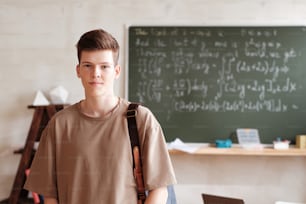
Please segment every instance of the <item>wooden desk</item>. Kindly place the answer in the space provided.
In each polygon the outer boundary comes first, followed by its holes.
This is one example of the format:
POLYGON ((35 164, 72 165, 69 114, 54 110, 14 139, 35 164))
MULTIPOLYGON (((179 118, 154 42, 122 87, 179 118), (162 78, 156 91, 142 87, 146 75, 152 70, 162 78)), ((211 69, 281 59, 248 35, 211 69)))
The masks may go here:
MULTIPOLYGON (((202 147, 192 154, 197 155, 224 155, 249 156, 247 155, 254 156, 306 156, 306 149, 302 149, 296 148, 292 146, 288 149, 284 149, 280 150, 274 149, 271 147, 266 147, 262 149, 245 149, 241 147, 237 146, 234 146, 230 148, 218 148, 211 146, 205 146, 203 147, 202 147)), ((170 154, 189 154, 187 153, 182 151, 176 150, 169 150, 170 154)))

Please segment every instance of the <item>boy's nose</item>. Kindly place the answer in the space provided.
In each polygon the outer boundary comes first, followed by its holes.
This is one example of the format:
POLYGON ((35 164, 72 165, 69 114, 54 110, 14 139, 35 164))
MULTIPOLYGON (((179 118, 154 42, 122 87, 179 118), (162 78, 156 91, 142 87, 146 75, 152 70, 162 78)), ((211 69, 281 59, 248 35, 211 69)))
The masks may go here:
POLYGON ((99 77, 97 78, 101 77, 101 69, 99 67, 95 67, 94 72, 94 77, 99 77))

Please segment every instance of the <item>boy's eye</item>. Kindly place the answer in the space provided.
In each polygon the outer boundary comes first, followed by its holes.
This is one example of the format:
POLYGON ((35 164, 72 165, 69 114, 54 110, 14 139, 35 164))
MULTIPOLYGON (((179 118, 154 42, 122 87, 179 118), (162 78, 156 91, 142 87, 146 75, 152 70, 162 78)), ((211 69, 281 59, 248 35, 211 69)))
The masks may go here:
POLYGON ((104 69, 109 68, 110 68, 110 65, 102 65, 101 67, 104 69))
POLYGON ((92 65, 88 64, 83 64, 83 67, 88 68, 92 67, 92 65))

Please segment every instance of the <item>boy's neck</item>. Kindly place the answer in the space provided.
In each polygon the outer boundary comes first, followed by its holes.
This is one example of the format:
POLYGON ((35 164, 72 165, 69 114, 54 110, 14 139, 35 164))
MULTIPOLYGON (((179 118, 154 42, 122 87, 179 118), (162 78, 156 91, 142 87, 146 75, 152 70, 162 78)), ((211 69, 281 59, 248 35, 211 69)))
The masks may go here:
POLYGON ((116 96, 112 96, 114 97, 100 98, 87 98, 82 101, 81 102, 81 110, 84 114, 89 116, 92 117, 104 117, 110 114, 117 106, 119 104, 120 98, 116 96))

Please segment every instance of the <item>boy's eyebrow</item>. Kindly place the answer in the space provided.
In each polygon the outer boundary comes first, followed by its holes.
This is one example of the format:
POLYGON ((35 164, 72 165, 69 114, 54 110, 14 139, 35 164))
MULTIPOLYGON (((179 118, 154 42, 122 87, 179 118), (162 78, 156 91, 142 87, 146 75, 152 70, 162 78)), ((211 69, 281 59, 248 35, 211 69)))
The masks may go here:
MULTIPOLYGON (((95 64, 89 61, 84 61, 79 64, 95 64)), ((113 65, 113 63, 109 62, 100 62, 102 63, 97 63, 100 64, 113 65)))

